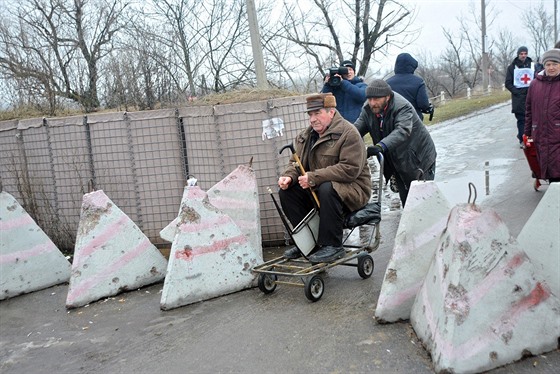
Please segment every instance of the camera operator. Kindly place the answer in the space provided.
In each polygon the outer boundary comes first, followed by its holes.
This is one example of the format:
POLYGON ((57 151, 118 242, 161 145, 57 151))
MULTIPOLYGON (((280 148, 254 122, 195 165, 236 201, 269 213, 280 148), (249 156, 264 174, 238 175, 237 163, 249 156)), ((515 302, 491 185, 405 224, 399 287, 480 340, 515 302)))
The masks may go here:
POLYGON ((354 123, 358 117, 366 100, 365 92, 367 85, 362 78, 355 76, 355 65, 349 60, 344 60, 339 68, 334 67, 329 69, 329 74, 325 77, 324 86, 321 93, 331 93, 335 96, 337 105, 336 108, 343 117, 349 122, 354 123))

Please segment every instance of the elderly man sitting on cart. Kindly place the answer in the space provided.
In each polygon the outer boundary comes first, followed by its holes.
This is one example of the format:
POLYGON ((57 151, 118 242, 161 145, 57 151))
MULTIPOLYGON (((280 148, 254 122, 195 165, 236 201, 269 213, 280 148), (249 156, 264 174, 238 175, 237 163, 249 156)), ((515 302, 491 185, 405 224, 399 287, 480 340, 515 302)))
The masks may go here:
MULTIPOLYGON (((296 227, 316 205, 309 192, 316 194, 320 208, 320 220, 316 246, 308 258, 312 263, 331 262, 344 256, 345 252, 342 243, 343 235, 344 215, 361 208, 369 201, 372 189, 370 170, 366 160, 367 156, 363 140, 354 125, 344 119, 336 109, 336 101, 334 96, 330 93, 308 96, 306 102, 310 125, 298 134, 294 142, 294 152, 290 165, 283 173, 278 181, 280 199, 282 208, 291 224, 296 227), (298 154, 305 174, 301 175, 298 166, 294 165, 298 154)), ((284 252, 284 257, 292 260, 302 255, 297 247, 293 247, 284 252)))

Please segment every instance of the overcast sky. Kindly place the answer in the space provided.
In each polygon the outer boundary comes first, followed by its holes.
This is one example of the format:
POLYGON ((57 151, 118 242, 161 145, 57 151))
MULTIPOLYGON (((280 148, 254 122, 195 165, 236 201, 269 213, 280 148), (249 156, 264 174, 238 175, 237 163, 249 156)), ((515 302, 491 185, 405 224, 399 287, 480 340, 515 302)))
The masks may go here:
MULTIPOLYGON (((457 30, 459 22, 457 18, 462 16, 472 19, 470 9, 475 6, 475 13, 480 16, 481 0, 400 0, 401 3, 408 3, 416 7, 418 15, 414 24, 420 28, 419 38, 405 50, 413 55, 419 51, 428 51, 437 57, 445 48, 447 43, 443 35, 442 28, 457 30)), ((497 35, 501 29, 510 29, 514 34, 517 42, 521 45, 527 45, 530 50, 531 44, 530 39, 527 35, 527 31, 522 24, 522 14, 529 9, 537 9, 542 2, 552 16, 554 9, 554 0, 486 0, 487 14, 487 36, 497 35), (492 16, 494 12, 494 20, 492 24, 488 25, 492 16)), ((401 50, 392 51, 388 57, 392 62, 401 50)))

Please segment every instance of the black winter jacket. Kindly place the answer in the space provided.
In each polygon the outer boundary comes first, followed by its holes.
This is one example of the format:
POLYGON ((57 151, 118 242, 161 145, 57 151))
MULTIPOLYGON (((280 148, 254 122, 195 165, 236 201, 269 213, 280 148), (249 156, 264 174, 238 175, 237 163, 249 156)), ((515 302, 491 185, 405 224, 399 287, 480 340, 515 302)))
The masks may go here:
POLYGON ((428 111, 430 108, 430 104, 424 80, 420 77, 413 74, 418 66, 417 60, 407 53, 402 53, 397 56, 394 71, 395 75, 391 77, 386 81, 390 86, 393 91, 398 93, 411 103, 415 109, 420 119, 423 120, 423 116, 422 111, 428 111))
POLYGON ((397 93, 393 93, 389 103, 382 117, 376 116, 366 102, 355 125, 362 137, 369 132, 374 144, 381 142, 387 147, 386 154, 393 170, 399 175, 408 189, 413 180, 417 180, 421 176, 420 170, 426 172, 434 165, 437 155, 435 145, 426 127, 416 114, 414 109, 410 103, 397 93))
POLYGON ((532 59, 528 56, 523 63, 518 57, 516 57, 509 66, 507 70, 505 82, 505 87, 511 92, 512 102, 512 113, 525 115, 525 107, 526 99, 528 88, 518 88, 514 86, 514 68, 530 68, 532 63, 532 59))

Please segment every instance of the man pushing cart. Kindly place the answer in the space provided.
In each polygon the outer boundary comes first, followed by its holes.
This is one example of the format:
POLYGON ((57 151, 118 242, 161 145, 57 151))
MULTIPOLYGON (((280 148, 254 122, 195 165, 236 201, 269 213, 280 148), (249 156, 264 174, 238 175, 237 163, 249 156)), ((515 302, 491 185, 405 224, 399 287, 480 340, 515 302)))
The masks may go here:
MULTIPOLYGON (((309 116, 310 125, 298 134, 293 145, 292 162, 279 178, 278 183, 280 188, 279 195, 282 208, 288 219, 294 227, 305 218, 312 209, 320 209, 321 219, 319 223, 317 244, 310 255, 309 260, 316 263, 333 261, 345 255, 342 247, 344 215, 364 207, 371 197, 372 185, 365 147, 362 138, 354 126, 343 118, 336 109, 336 99, 331 93, 308 96, 306 100, 306 110, 309 116), (313 193, 313 199, 308 195, 313 193), (301 170, 306 170, 304 175, 301 170)), ((287 250, 284 256, 290 259, 301 257, 301 253, 297 246, 287 250)))
POLYGON ((342 117, 336 109, 336 100, 331 93, 308 96, 306 100, 306 110, 309 116, 310 125, 298 134, 293 144, 282 149, 290 148, 292 152, 290 164, 278 180, 280 203, 289 223, 284 221, 295 245, 284 253, 283 257, 256 267, 254 271, 261 274, 259 278, 259 286, 264 293, 273 292, 278 275, 291 275, 284 266, 286 262, 304 257, 306 263, 311 267, 304 266, 300 269, 296 266, 296 275, 303 274, 312 276, 305 282, 306 296, 313 301, 318 300, 322 294, 323 285, 322 280, 316 273, 330 266, 345 262, 358 257, 358 269, 363 278, 369 277, 373 269, 373 261, 369 255, 361 253, 363 249, 353 250, 344 245, 344 228, 349 226, 348 217, 363 217, 354 227, 367 223, 379 222, 379 203, 367 204, 371 196, 372 184, 364 143, 357 129, 342 117), (351 213, 360 211, 364 207, 368 208, 356 216, 351 213), (376 211, 373 218, 370 214, 371 210, 376 211), (304 241, 299 237, 308 237, 304 241))

